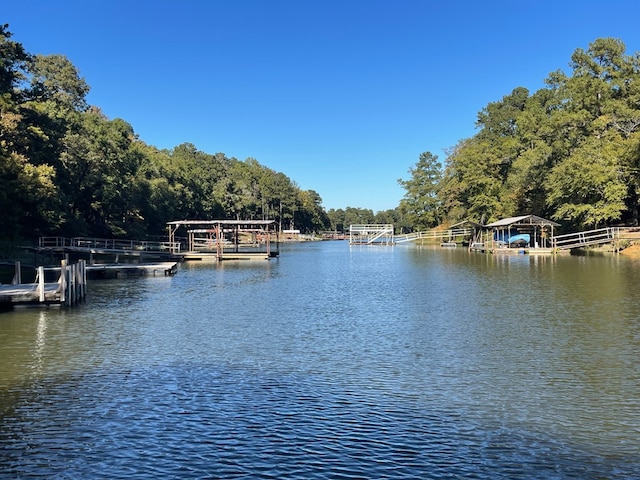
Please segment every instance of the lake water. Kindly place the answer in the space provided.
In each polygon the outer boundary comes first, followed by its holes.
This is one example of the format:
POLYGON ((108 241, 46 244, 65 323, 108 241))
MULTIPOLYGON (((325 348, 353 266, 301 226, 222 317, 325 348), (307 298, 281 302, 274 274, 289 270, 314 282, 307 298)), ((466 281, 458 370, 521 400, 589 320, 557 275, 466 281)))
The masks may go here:
POLYGON ((620 256, 502 256, 420 246, 350 246, 345 241, 282 245, 280 258, 264 262, 181 265, 176 276, 90 282, 87 302, 71 309, 24 309, 0 314, 0 478, 248 478, 341 479, 397 478, 550 479, 637 479, 640 462, 640 262, 620 256))

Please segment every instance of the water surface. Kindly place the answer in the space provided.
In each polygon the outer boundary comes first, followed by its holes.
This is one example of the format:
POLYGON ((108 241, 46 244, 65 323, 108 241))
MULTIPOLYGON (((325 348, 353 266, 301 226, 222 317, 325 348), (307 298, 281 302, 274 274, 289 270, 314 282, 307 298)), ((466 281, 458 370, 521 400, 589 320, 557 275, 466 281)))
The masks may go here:
POLYGON ((279 260, 181 265, 177 276, 91 282, 87 302, 73 309, 29 309, 0 314, 0 472, 6 478, 341 478, 632 479, 640 469, 640 295, 640 262, 621 257, 505 256, 470 253, 465 250, 409 246, 351 247, 345 242, 284 245, 279 260))

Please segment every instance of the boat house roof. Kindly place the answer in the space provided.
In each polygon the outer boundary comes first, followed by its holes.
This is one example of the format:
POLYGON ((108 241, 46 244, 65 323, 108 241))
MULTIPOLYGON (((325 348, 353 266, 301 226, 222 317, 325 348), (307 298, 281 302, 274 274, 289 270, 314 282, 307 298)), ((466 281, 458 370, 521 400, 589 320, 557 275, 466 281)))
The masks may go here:
POLYGON ((261 225, 263 226, 275 224, 275 220, 234 220, 220 219, 218 220, 183 220, 173 221, 167 222, 167 225, 183 226, 202 225, 230 225, 234 226, 255 225, 261 225))
POLYGON ((535 215, 526 215, 522 216, 512 217, 502 219, 484 226, 490 228, 495 228, 517 226, 550 226, 557 227, 561 225, 554 222, 535 215))

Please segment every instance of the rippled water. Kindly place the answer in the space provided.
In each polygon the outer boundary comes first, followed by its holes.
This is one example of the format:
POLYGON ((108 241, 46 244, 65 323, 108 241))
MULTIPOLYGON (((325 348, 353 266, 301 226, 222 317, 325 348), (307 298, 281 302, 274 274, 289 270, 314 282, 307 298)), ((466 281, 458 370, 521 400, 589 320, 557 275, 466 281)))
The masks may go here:
POLYGON ((635 479, 640 469, 640 296, 640 262, 620 257, 506 257, 469 253, 465 250, 412 247, 351 247, 343 241, 284 246, 279 259, 263 262, 182 265, 176 277, 91 282, 88 301, 70 310, 21 310, 0 314, 0 478, 330 478, 635 479))

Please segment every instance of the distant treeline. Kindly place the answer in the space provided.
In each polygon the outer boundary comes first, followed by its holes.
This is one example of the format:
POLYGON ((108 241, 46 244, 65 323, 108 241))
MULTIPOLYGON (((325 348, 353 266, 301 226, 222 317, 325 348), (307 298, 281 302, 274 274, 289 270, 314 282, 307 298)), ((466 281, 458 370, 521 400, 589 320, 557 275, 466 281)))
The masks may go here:
POLYGON ((559 70, 551 73, 545 81, 545 87, 530 95, 526 88, 517 88, 497 102, 489 103, 478 115, 476 136, 461 141, 449 151, 443 166, 431 152, 424 152, 411 172, 410 180, 399 180, 407 192, 399 207, 405 220, 416 229, 467 219, 483 223, 505 217, 523 214, 534 214, 559 221, 568 228, 593 227, 617 223, 637 225, 640 196, 640 55, 625 55, 625 46, 620 40, 605 38, 594 41, 587 50, 577 49, 570 58, 571 76, 559 70))
POLYGON ((396 209, 380 212, 354 207, 325 211, 319 193, 301 189, 290 178, 263 165, 251 158, 241 161, 221 153, 208 154, 187 143, 162 151, 141 141, 130 124, 121 119, 110 120, 96 107, 86 103, 89 87, 73 64, 63 55, 32 55, 13 39, 8 25, 0 26, 0 238, 31 238, 41 235, 147 238, 165 235, 166 221, 181 219, 275 219, 283 229, 295 228, 305 232, 347 229, 353 223, 391 223, 404 232, 467 219, 484 222, 504 216, 531 213, 579 225, 597 225, 618 221, 637 224, 640 195, 640 72, 638 55, 626 56, 624 43, 613 39, 598 39, 585 51, 578 49, 571 58, 572 76, 556 71, 546 81, 547 86, 531 95, 525 88, 518 88, 498 102, 491 103, 478 114, 478 134, 460 142, 448 154, 443 166, 431 152, 422 153, 408 180, 398 180, 407 192, 396 209))

